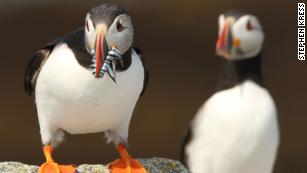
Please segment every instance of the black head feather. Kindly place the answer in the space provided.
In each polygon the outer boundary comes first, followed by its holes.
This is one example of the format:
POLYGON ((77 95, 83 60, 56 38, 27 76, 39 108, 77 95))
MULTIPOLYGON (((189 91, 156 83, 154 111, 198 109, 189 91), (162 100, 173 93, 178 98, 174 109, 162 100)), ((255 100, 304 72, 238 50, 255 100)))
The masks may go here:
POLYGON ((95 7, 90 10, 89 13, 94 25, 102 21, 104 21, 107 26, 110 26, 113 22, 116 17, 122 14, 126 13, 126 11, 122 8, 120 6, 113 4, 107 3, 95 7))
POLYGON ((236 20, 245 15, 250 14, 248 11, 240 10, 232 10, 228 11, 222 14, 226 17, 224 18, 230 17, 234 17, 235 19, 236 20))

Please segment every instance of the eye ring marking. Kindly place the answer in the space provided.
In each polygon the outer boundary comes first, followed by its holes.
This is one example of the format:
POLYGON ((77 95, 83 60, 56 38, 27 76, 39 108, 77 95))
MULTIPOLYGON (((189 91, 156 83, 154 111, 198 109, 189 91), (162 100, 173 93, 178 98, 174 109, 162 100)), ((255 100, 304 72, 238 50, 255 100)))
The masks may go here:
POLYGON ((118 25, 116 27, 118 32, 122 32, 125 28, 119 20, 116 25, 118 25))
POLYGON ((247 30, 250 31, 254 29, 254 28, 250 21, 248 21, 246 27, 247 30))

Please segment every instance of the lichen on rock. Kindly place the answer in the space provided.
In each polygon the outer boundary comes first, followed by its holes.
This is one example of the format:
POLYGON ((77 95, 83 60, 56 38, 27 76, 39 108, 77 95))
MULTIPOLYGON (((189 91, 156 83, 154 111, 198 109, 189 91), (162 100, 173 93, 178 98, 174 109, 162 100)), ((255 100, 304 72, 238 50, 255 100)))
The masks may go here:
POLYGON ((110 171, 109 171, 107 166, 98 164, 96 165, 83 164, 77 167, 77 173, 110 173, 110 171))
MULTIPOLYGON (((150 159, 139 159, 144 166, 148 173, 189 173, 189 172, 180 162, 168 159, 160 158, 152 158, 150 159)), ((39 168, 38 166, 30 165, 25 164, 17 162, 0 162, 0 173, 37 173, 39 168)), ((77 167, 77 173, 110 173, 107 166, 105 165, 98 164, 94 165, 86 164, 82 164, 77 167)))
POLYGON ((171 159, 157 158, 152 158, 150 159, 139 159, 144 166, 146 170, 150 173, 188 173, 187 169, 178 161, 170 160, 171 159))
POLYGON ((38 168, 38 166, 28 165, 17 162, 0 162, 0 173, 37 173, 38 171, 39 166, 38 168))

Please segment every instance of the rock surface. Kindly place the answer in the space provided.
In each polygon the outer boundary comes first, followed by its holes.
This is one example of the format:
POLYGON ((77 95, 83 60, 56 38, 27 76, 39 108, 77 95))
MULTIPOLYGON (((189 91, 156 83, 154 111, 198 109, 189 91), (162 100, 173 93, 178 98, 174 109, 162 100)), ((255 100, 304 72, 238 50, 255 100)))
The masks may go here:
MULTIPOLYGON (((160 158, 153 158, 149 159, 139 159, 149 173, 189 173, 187 170, 180 162, 172 160, 160 158)), ((0 173, 37 173, 39 167, 37 166, 32 165, 28 165, 17 162, 0 162, 0 173)), ((106 165, 98 165, 100 164, 94 165, 84 164, 77 167, 77 172, 80 173, 109 173, 109 171, 106 165)))

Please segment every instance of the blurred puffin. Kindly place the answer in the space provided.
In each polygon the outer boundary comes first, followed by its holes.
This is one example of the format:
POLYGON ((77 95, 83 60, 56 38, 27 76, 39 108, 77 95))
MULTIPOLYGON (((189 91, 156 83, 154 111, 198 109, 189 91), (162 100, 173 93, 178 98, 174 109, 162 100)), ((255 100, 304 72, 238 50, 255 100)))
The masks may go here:
POLYGON ((41 165, 39 172, 44 173, 75 172, 75 167, 67 165, 59 165, 55 163, 52 157, 52 151, 63 139, 65 131, 72 134, 80 134, 100 132, 104 131, 108 142, 113 142, 116 146, 122 158, 112 162, 109 166, 111 172, 116 173, 142 173, 146 172, 143 166, 129 155, 126 149, 130 120, 135 106, 140 96, 144 91, 148 80, 148 74, 139 50, 132 47, 134 31, 131 19, 124 9, 116 5, 110 4, 104 4, 93 8, 88 12, 85 22, 85 27, 77 30, 63 37, 51 42, 38 51, 36 53, 30 61, 26 69, 24 83, 26 92, 30 95, 35 95, 35 101, 36 103, 44 154, 46 159, 45 163, 41 165))
POLYGON ((219 36, 216 46, 216 54, 224 58, 226 65, 223 70, 219 84, 218 91, 210 97, 196 115, 191 124, 183 144, 181 156, 183 161, 193 173, 271 173, 273 169, 275 159, 279 143, 279 134, 276 110, 275 104, 270 94, 264 87, 262 81, 260 65, 261 65, 261 53, 264 36, 261 26, 257 18, 253 15, 232 11, 219 15, 219 36))

